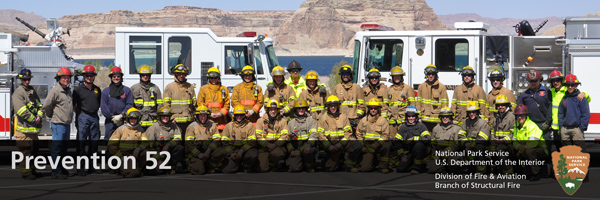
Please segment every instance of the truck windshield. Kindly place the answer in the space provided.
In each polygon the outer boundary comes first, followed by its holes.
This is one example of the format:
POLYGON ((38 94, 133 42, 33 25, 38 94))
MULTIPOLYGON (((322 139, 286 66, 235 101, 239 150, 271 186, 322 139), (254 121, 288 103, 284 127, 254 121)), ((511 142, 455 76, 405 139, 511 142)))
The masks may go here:
POLYGON ((275 66, 279 66, 279 64, 276 56, 275 51, 272 45, 268 46, 267 45, 266 51, 267 49, 267 54, 269 67, 269 71, 273 71, 272 70, 275 66))
POLYGON ((370 40, 369 45, 367 50, 368 62, 365 66, 365 70, 368 71, 373 68, 375 68, 382 72, 389 72, 393 66, 397 66, 401 67, 403 50, 404 45, 402 40, 396 39, 391 40, 370 40))

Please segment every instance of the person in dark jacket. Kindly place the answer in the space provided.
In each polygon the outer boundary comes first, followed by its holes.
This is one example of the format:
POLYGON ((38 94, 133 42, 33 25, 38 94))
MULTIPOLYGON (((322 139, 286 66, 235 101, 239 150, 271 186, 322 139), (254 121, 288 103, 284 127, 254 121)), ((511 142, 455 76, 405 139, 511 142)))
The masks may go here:
MULTIPOLYGON (((98 110, 100 109, 101 95, 101 89, 93 83, 97 74, 94 66, 90 65, 86 65, 81 73, 84 77, 84 82, 75 88, 73 92, 73 106, 75 107, 76 119, 76 123, 78 131, 77 136, 78 144, 76 152, 78 156, 91 156, 98 151, 98 142, 101 136, 100 132, 98 110), (85 148, 88 141, 90 142, 87 153, 85 148)), ((79 165, 77 168, 77 175, 86 177, 85 166, 79 165)), ((96 169, 91 169, 87 172, 92 172, 96 169)))
POLYGON ((584 140, 584 133, 587 129, 591 115, 588 101, 581 101, 577 99, 580 92, 576 87, 581 84, 575 75, 571 74, 565 77, 565 83, 567 90, 559 106, 559 111, 558 115, 559 119, 559 125, 562 135, 562 141, 563 145, 576 145, 581 147, 583 152, 586 152, 584 140))
POLYGON ((417 107, 411 105, 407 107, 405 115, 406 119, 399 129, 395 136, 394 145, 394 149, 397 150, 399 164, 396 169, 396 172, 406 172, 410 169, 411 174, 418 174, 425 171, 425 165, 423 159, 428 155, 430 151, 428 147, 431 140, 431 136, 425 125, 418 121, 417 107))
POLYGON ((123 85, 122 82, 123 73, 120 67, 112 67, 109 76, 111 79, 111 84, 106 88, 102 91, 101 104, 101 111, 105 118, 105 134, 104 138, 107 142, 112 134, 119 126, 123 124, 123 119, 128 109, 133 107, 133 96, 131 91, 129 87, 123 85))
POLYGON ((551 150, 552 141, 550 137, 550 131, 552 120, 552 95, 551 90, 547 88, 541 84, 542 79, 543 79, 540 72, 536 70, 530 70, 527 74, 527 79, 529 82, 529 88, 523 93, 522 93, 517 101, 517 104, 523 104, 529 108, 529 118, 542 130, 543 134, 542 134, 547 144, 546 145, 547 150, 550 152, 551 150))

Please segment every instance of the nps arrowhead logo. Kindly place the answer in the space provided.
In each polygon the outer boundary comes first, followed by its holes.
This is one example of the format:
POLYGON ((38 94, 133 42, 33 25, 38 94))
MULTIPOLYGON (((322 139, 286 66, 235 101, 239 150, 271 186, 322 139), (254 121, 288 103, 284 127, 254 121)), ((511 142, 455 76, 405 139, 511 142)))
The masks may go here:
POLYGON ((552 158, 556 179, 567 194, 572 195, 575 193, 582 184, 585 177, 588 172, 588 168, 590 161, 590 154, 581 152, 581 147, 573 145, 568 145, 560 148, 560 152, 552 152, 552 158))

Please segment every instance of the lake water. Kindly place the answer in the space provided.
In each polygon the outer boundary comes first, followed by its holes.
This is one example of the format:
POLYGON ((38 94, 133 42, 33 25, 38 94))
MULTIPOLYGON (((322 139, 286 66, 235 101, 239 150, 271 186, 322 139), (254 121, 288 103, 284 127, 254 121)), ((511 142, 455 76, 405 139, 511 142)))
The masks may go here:
MULTIPOLYGON (((299 62, 303 69, 300 74, 305 75, 308 71, 313 70, 317 72, 321 76, 326 76, 330 74, 333 67, 338 63, 342 61, 346 61, 350 66, 352 63, 352 57, 336 56, 278 56, 278 60, 280 65, 285 68, 293 60, 299 62)), ((83 63, 88 60, 94 61, 98 60, 102 62, 104 66, 114 65, 114 59, 76 59, 75 62, 83 63)))

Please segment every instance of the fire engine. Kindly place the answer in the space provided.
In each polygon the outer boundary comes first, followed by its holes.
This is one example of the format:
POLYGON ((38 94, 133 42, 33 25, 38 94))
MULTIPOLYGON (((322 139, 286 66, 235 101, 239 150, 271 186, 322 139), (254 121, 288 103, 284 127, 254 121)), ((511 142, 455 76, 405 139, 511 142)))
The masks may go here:
MULTIPOLYGON (((279 65, 273 46, 273 39, 255 32, 244 32, 235 37, 219 37, 207 28, 159 28, 117 27, 115 38, 115 66, 121 67, 124 73, 124 85, 131 86, 140 81, 137 72, 140 66, 146 64, 150 66, 153 72, 152 81, 162 88, 174 81, 174 77, 170 69, 178 64, 183 64, 191 68, 191 74, 187 77, 189 82, 195 85, 197 93, 200 87, 208 82, 206 74, 209 68, 216 67, 220 70, 222 83, 231 93, 235 85, 242 82, 241 77, 237 75, 245 65, 253 66, 256 72, 256 82, 264 88, 271 79, 270 72, 274 67, 279 65)), ((0 140, 14 140, 13 126, 11 118, 17 112, 11 108, 11 95, 20 83, 16 78, 17 72, 23 68, 31 69, 34 77, 31 81, 43 103, 49 90, 57 84, 54 78, 59 68, 67 67, 76 72, 83 69, 84 65, 74 62, 72 58, 65 54, 66 45, 62 41, 61 36, 63 32, 56 19, 48 19, 47 24, 47 29, 52 32, 46 35, 36 28, 21 20, 16 19, 53 44, 45 46, 27 46, 28 35, 11 32, 7 33, 0 31, 0 84, 0 98, 5 100, 4 106, 0 106, 0 140)), ((49 118, 43 120, 43 128, 40 134, 40 139, 47 140, 51 139, 51 134, 49 118)), ((75 140, 76 130, 73 122, 71 128, 70 138, 75 140)), ((101 127, 105 119, 99 112, 101 127)), ((74 85, 81 78, 76 76, 74 85)))
MULTIPOLYGON (((394 31, 393 28, 376 24, 364 24, 360 27, 364 30, 356 33, 354 44, 353 70, 357 72, 353 80, 361 86, 368 81, 366 77, 369 70, 376 67, 382 75, 381 82, 390 86, 391 82, 390 69, 395 66, 401 66, 406 74, 404 82, 416 88, 425 81, 424 68, 430 64, 436 65, 439 71, 439 79, 447 88, 450 99, 455 87, 463 83, 459 71, 466 65, 473 67, 477 74, 475 82, 489 92, 492 88, 487 78, 488 68, 493 65, 500 65, 506 74, 505 87, 513 91, 517 97, 529 87, 525 76, 530 69, 540 70, 544 79, 542 84, 549 88, 548 76, 554 70, 559 70, 565 75, 574 73, 583 84, 578 89, 587 92, 592 98, 600 96, 600 89, 594 87, 595 77, 600 71, 596 66, 600 63, 600 18, 594 17, 571 17, 563 19, 566 29, 564 36, 535 36, 536 32, 545 24, 543 23, 534 29, 525 20, 515 26, 520 36, 488 34, 489 25, 481 22, 455 22, 455 30, 394 31)), ((600 104, 590 103, 591 116, 589 128, 585 133, 586 141, 600 141, 600 104)))

